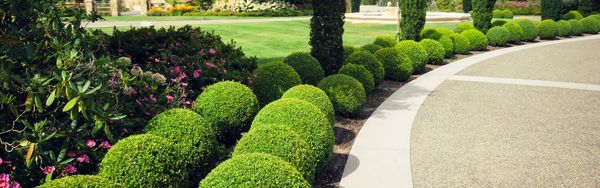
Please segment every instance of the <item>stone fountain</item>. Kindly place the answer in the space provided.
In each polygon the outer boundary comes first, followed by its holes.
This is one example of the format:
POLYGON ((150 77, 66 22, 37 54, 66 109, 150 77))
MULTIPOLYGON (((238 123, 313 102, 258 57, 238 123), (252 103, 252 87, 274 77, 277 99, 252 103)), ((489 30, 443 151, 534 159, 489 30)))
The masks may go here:
MULTIPOLYGON (((361 12, 357 13, 350 13, 346 14, 346 21, 355 22, 385 23, 397 23, 399 18, 398 4, 398 0, 379 0, 376 6, 365 6, 366 11, 363 11, 361 6, 361 12)), ((454 12, 439 12, 434 0, 428 0, 428 11, 426 17, 426 22, 430 23, 433 22, 454 22, 471 21, 471 16, 470 14, 454 12)))

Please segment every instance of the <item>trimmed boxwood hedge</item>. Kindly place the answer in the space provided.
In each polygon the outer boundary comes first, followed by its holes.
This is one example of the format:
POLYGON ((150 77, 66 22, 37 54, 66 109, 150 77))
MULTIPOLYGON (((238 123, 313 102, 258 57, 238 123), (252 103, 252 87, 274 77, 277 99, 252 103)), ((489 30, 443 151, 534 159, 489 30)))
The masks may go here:
POLYGON ((517 43, 521 41, 523 37, 523 31, 519 24, 515 22, 511 22, 504 25, 502 26, 505 28, 509 31, 510 35, 508 42, 513 43, 517 43))
POLYGON ((382 46, 375 44, 367 44, 363 46, 360 49, 364 51, 368 52, 372 54, 379 50, 379 49, 383 48, 382 46))
POLYGON ((454 44, 452 40, 449 36, 450 35, 444 35, 437 41, 441 43, 445 50, 445 57, 449 57, 453 55, 454 53, 454 44))
POLYGON ((354 53, 347 59, 346 60, 345 64, 353 64, 362 65, 373 75, 375 86, 379 85, 383 80, 385 75, 385 71, 383 66, 381 62, 372 54, 364 51, 359 51, 354 53))
POLYGON ((143 134, 130 136, 121 140, 108 151, 99 166, 99 175, 112 181, 120 183, 126 187, 157 187, 184 186, 187 182, 188 172, 185 167, 187 157, 180 154, 173 143, 162 137, 150 134, 143 134))
POLYGON ((350 55, 359 50, 359 49, 353 46, 349 46, 345 45, 343 46, 344 52, 344 60, 348 58, 350 55))
POLYGON ((508 22, 504 20, 496 20, 492 22, 492 26, 502 26, 508 22))
POLYGON ((450 29, 446 28, 436 28, 436 31, 442 34, 443 35, 450 35, 454 33, 456 33, 450 29))
POLYGON ((272 124, 286 125, 301 136, 307 143, 311 152, 316 158, 318 166, 319 168, 328 162, 332 155, 335 138, 334 137, 333 129, 326 116, 319 108, 312 104, 303 100, 292 98, 285 98, 273 102, 264 107, 258 114, 253 121, 251 129, 272 124))
POLYGON ((471 29, 463 32, 460 34, 462 35, 469 40, 469 45, 470 43, 471 50, 484 50, 486 49, 488 44, 488 40, 485 34, 484 34, 480 31, 476 29, 471 29))
POLYGON ((472 29, 476 29, 473 25, 472 23, 462 22, 457 24, 456 24, 454 28, 454 32, 459 33, 459 34, 463 32, 464 31, 472 29))
POLYGON ((589 16, 581 20, 583 26, 584 32, 584 33, 591 34, 598 34, 596 33, 600 32, 600 20, 598 20, 592 17, 589 16))
POLYGON ((425 66, 427 62, 428 58, 428 56, 427 52, 418 42, 411 40, 406 40, 398 43, 395 47, 396 48, 405 53, 410 58, 413 65, 414 72, 418 72, 422 70, 425 66))
POLYGON ((340 69, 339 74, 342 74, 350 76, 354 78, 359 81, 362 85, 366 93, 368 93, 374 89, 374 79, 371 73, 362 65, 350 64, 346 64, 340 69))
POLYGON ((397 39, 393 36, 378 36, 373 43, 374 44, 378 45, 384 48, 391 47, 392 47, 397 43, 397 39))
POLYGON ((384 66, 385 72, 385 78, 389 80, 402 81, 407 80, 414 71, 412 62, 408 56, 403 52, 395 48, 384 48, 375 53, 375 56, 381 61, 384 66))
POLYGON ((316 85, 324 76, 324 71, 319 62, 313 57, 309 53, 301 52, 295 52, 286 57, 282 62, 291 66, 297 72, 301 79, 303 83, 312 85, 316 85))
POLYGON ((470 45, 469 41, 467 38, 460 34, 455 33, 455 34, 450 35, 450 37, 452 40, 454 44, 454 53, 461 54, 465 54, 469 52, 471 48, 470 45))
POLYGON ((571 30, 570 34, 574 36, 579 36, 583 34, 584 30, 584 28, 580 20, 572 19, 568 21, 571 25, 571 30))
POLYGON ((231 81, 223 81, 207 87, 196 100, 194 111, 196 112, 209 121, 212 125, 215 128, 218 140, 227 144, 233 144, 240 137, 240 133, 247 131, 252 120, 260 108, 258 100, 250 88, 240 83, 231 81))
POLYGON ((309 85, 299 85, 294 87, 293 87, 287 91, 283 94, 282 99, 287 98, 293 98, 303 100, 312 104, 318 107, 327 117, 333 128, 335 121, 335 113, 333 105, 331 101, 325 92, 319 88, 315 86, 309 85))
POLYGON ((252 153, 250 154, 238 155, 222 163, 209 174, 200 184, 199 188, 230 187, 270 187, 283 187, 306 188, 311 188, 310 184, 294 166, 278 157, 262 153, 252 153))
POLYGON ((258 67, 254 73, 256 78, 255 78, 253 90, 257 97, 261 105, 265 105, 271 102, 280 98, 282 94, 290 88, 294 86, 302 84, 301 78, 297 72, 290 66, 281 62, 271 62, 258 67))
POLYGON ((318 87, 325 91, 328 95, 332 101, 335 110, 341 115, 347 117, 353 117, 357 116, 361 113, 363 109, 367 99, 366 94, 360 82, 353 78, 353 77, 341 74, 335 74, 325 78, 319 83, 318 87))
POLYGON ((487 36, 490 45, 497 46, 505 46, 508 42, 510 38, 510 33, 508 29, 504 27, 500 26, 495 26, 488 30, 487 34, 486 32, 486 38, 487 36))
POLYGON ((520 26, 523 32, 523 36, 522 40, 530 42, 535 40, 538 36, 538 29, 537 27, 531 20, 527 19, 518 19, 514 21, 517 22, 520 26))
POLYGON ((437 31, 436 29, 432 28, 425 28, 420 32, 421 39, 429 39, 438 40, 443 34, 437 31))
POLYGON ((428 57, 428 63, 431 64, 442 64, 444 63, 445 51, 444 46, 437 41, 432 39, 424 39, 419 42, 419 44, 427 51, 428 57))
POLYGON ((551 39, 556 37, 558 33, 558 26, 555 21, 551 20, 547 19, 549 20, 544 20, 538 23, 537 26, 539 30, 538 36, 542 39, 551 39))
POLYGON ((123 187, 122 185, 109 180, 100 176, 92 175, 75 175, 71 176, 68 176, 57 179, 52 180, 41 185, 36 188, 71 188, 75 187, 96 188, 119 188, 123 187))
POLYGON ((570 11, 562 15, 561 18, 563 20, 569 20, 574 19, 579 20, 583 19, 583 15, 577 11, 575 10, 571 11, 570 11))
POLYGON ((566 37, 570 36, 571 30, 572 30, 571 25, 568 21, 563 20, 559 20, 557 23, 558 27, 558 36, 562 37, 566 37))

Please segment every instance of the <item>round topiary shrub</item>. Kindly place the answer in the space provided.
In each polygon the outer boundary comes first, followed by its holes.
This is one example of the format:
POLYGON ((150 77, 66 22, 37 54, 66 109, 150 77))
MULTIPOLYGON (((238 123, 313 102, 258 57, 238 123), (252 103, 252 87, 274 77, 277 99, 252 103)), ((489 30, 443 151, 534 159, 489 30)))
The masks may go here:
POLYGON ((337 75, 332 75, 325 78, 319 83, 318 87, 325 91, 328 95, 332 101, 334 108, 340 115, 348 117, 354 117, 359 115, 362 111, 366 102, 366 95, 364 90, 362 86, 359 81, 350 76, 339 74, 335 74, 337 75))
POLYGON ((455 32, 460 34, 461 33, 464 31, 472 29, 476 29, 473 25, 472 23, 462 22, 460 23, 459 23, 455 26, 454 31, 455 32))
POLYGON ((424 39, 419 42, 420 45, 427 51, 428 57, 428 63, 431 64, 440 64, 444 63, 445 51, 444 46, 437 41, 436 41, 432 39, 424 39))
POLYGON ((598 34, 596 33, 600 32, 600 21, 588 16, 588 17, 585 18, 581 20, 581 22, 583 26, 584 33, 591 34, 598 34))
POLYGON ((596 14, 588 16, 589 17, 593 18, 599 21, 600 21, 600 14, 596 14))
POLYGON ((333 126, 335 122, 335 113, 333 105, 331 101, 325 92, 319 88, 311 85, 299 85, 290 89, 283 94, 282 99, 289 98, 293 98, 303 100, 312 104, 318 107, 327 117, 331 125, 333 126))
POLYGON ((577 11, 573 10, 574 11, 570 11, 561 16, 561 19, 564 20, 569 20, 574 19, 579 20, 583 19, 583 15, 577 11))
POLYGON ((468 53, 471 48, 470 45, 469 41, 467 38, 460 34, 455 33, 455 34, 450 35, 450 37, 452 40, 454 44, 454 53, 460 54, 464 54, 468 53))
POLYGON ((371 73, 362 65, 350 64, 346 64, 340 69, 339 74, 347 75, 352 77, 359 81, 362 85, 366 93, 368 93, 374 89, 374 79, 371 73))
POLYGON ((344 59, 346 59, 353 53, 359 50, 358 48, 352 46, 348 46, 344 45, 343 47, 344 51, 344 59))
POLYGON ((384 47, 374 44, 367 44, 363 46, 360 49, 367 52, 372 54, 379 50, 380 49, 384 47))
POLYGON ((296 167, 296 168, 308 181, 313 182, 316 165, 316 156, 312 156, 313 153, 308 149, 308 145, 305 140, 286 125, 266 125, 254 128, 242 137, 237 143, 232 154, 232 156, 254 153, 262 153, 272 155, 280 158, 296 167))
POLYGON ((391 36, 378 36, 373 43, 374 44, 378 45, 385 48, 388 47, 392 47, 397 43, 397 39, 395 37, 391 36))
POLYGON ((92 175, 75 175, 71 176, 68 176, 53 180, 47 182, 37 187, 38 188, 71 188, 75 187, 96 188, 118 188, 123 187, 122 185, 111 181, 107 179, 100 176, 92 175))
POLYGON ((538 36, 542 39, 552 39, 556 37, 558 33, 558 25, 552 20, 543 20, 537 24, 538 30, 539 28, 538 36))
POLYGON ((503 12, 502 10, 496 9, 492 11, 493 15, 492 13, 493 16, 491 17, 496 18, 502 18, 504 17, 503 12))
POLYGON ((518 19, 514 21, 519 24, 523 32, 523 36, 522 40, 525 41, 534 41, 538 36, 538 30, 537 26, 530 20, 528 19, 518 19))
POLYGON ((187 157, 181 155, 175 147, 173 143, 162 137, 150 134, 143 134, 130 136, 121 140, 108 151, 99 166, 99 175, 112 181, 117 182, 126 187, 157 187, 184 186, 187 182, 188 172, 185 167, 187 157))
POLYGON ((291 66, 297 72, 301 79, 303 83, 307 84, 316 85, 324 76, 324 71, 317 59, 313 58, 309 53, 301 52, 295 52, 288 56, 283 60, 283 64, 284 63, 291 66))
POLYGON ((247 131, 252 120, 260 108, 258 100, 250 88, 240 83, 231 81, 223 81, 207 87, 196 100, 196 104, 193 110, 209 121, 212 125, 215 128, 218 140, 227 144, 233 144, 239 138, 241 133, 247 131))
POLYGON ((571 30, 570 34, 574 36, 579 36, 583 34, 584 30, 584 28, 580 20, 574 19, 572 19, 568 21, 571 25, 571 30))
POLYGON ((271 102, 280 98, 282 94, 290 88, 294 86, 302 84, 299 74, 290 66, 281 62, 271 62, 258 67, 254 73, 256 78, 255 78, 253 90, 257 97, 261 105, 265 105, 271 102))
POLYGON ((485 50, 488 44, 488 40, 485 34, 484 34, 480 31, 476 29, 471 29, 461 33, 461 35, 462 35, 469 40, 469 45, 470 43, 471 50, 485 50))
POLYGON ((403 52, 410 58, 413 65, 414 72, 418 72, 422 70, 425 66, 428 60, 428 56, 427 52, 418 42, 411 40, 406 40, 398 43, 395 47, 396 48, 403 52))
MULTIPOLYGON (((384 48, 375 53, 375 56, 383 63, 385 71, 385 78, 390 80, 401 81, 406 81, 410 76, 413 72, 413 65, 409 57, 405 53, 401 51, 396 48, 384 48)), ((340 72, 341 75, 345 73, 340 72)))
POLYGON ((508 42, 513 43, 517 43, 521 41, 523 37, 523 32, 519 24, 515 22, 511 22, 504 25, 503 24, 504 29, 505 27, 509 32, 510 33, 508 42))
POLYGON ((443 36, 437 41, 441 43, 445 50, 445 57, 449 57, 453 55, 454 53, 454 44, 452 40, 449 36, 450 35, 447 35, 443 36))
POLYGON ((571 25, 568 21, 562 20, 561 20, 557 22, 558 28, 558 36, 562 37, 566 37, 570 36, 571 30, 572 30, 571 25))
POLYGON ((285 98, 273 102, 264 107, 258 114, 253 121, 251 129, 272 124, 282 125, 286 125, 303 138, 307 143, 311 152, 311 156, 315 156, 315 160, 317 161, 317 167, 321 167, 322 165, 326 164, 332 155, 335 138, 334 137, 333 129, 326 116, 321 111, 319 108, 312 104, 303 100, 291 98, 285 98))
POLYGON ((454 34, 454 31, 450 30, 452 29, 444 28, 436 28, 435 30, 439 33, 441 33, 443 35, 449 35, 454 34))
POLYGON ((492 26, 502 26, 508 22, 504 20, 496 20, 492 22, 492 26))
POLYGON ((488 30, 487 34, 486 32, 486 37, 487 37, 490 44, 490 45, 497 46, 505 46, 510 38, 510 34, 509 30, 504 27, 499 26, 495 26, 488 30))
POLYGON ((502 10, 502 15, 503 17, 501 18, 509 19, 513 19, 513 12, 509 10, 502 10))
POLYGON ((421 39, 429 39, 438 40, 443 34, 437 31, 436 29, 432 28, 425 28, 420 32, 421 39))
POLYGON ((383 80, 384 78, 385 72, 384 68, 382 64, 374 55, 367 52, 361 51, 353 53, 347 60, 346 58, 345 64, 353 64, 362 65, 373 75, 375 86, 379 85, 383 80))
POLYGON ((232 187, 263 187, 268 188, 283 187, 306 188, 310 188, 311 184, 305 179, 303 177, 294 166, 278 157, 262 153, 252 153, 250 154, 238 155, 222 163, 209 174, 200 184, 199 188, 232 187))

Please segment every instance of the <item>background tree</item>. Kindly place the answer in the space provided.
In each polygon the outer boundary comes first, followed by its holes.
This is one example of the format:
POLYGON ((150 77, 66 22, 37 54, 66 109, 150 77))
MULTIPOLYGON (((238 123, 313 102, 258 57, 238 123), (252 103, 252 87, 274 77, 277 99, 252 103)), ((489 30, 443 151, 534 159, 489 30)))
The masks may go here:
POLYGON ((401 14, 401 21, 400 25, 401 29, 401 38, 405 40, 413 40, 417 41, 420 40, 420 33, 423 28, 425 23, 427 3, 426 0, 401 0, 400 4, 401 14))
POLYGON ((542 10, 541 14, 542 20, 549 19, 555 20, 556 21, 560 20, 562 5, 562 0, 542 0, 541 3, 541 10, 542 10))
POLYGON ((472 2, 473 10, 472 16, 473 18, 474 26, 481 31, 485 33, 488 29, 492 27, 491 21, 493 16, 493 9, 496 2, 496 0, 476 0, 472 2))
POLYGON ((360 12, 360 8, 361 0, 352 0, 351 9, 352 7, 352 12, 360 12))
POLYGON ((472 9, 471 0, 463 0, 463 11, 466 13, 470 12, 472 9))
POLYGON ((312 47, 311 53, 321 64, 326 74, 334 74, 340 69, 344 62, 344 54, 342 37, 344 32, 344 14, 346 10, 345 0, 320 0, 316 1, 312 1, 313 11, 313 16, 311 20, 311 35, 310 44, 312 47))
POLYGON ((577 10, 586 16, 587 16, 593 13, 594 12, 600 12, 600 0, 579 0, 578 6, 577 10))

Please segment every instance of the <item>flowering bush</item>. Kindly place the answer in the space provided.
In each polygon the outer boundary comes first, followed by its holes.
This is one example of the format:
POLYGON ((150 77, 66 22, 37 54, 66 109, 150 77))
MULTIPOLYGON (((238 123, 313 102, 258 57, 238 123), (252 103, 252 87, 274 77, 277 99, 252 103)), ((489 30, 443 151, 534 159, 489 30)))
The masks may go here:
POLYGON ((152 8, 150 9, 149 9, 147 13, 149 17, 150 16, 166 16, 171 14, 168 11, 161 8, 152 8))
POLYGON ((246 12, 259 11, 270 10, 274 11, 292 9, 296 9, 296 7, 290 3, 278 1, 263 2, 259 2, 254 0, 219 0, 213 4, 212 11, 217 12, 225 11, 238 12, 246 12))
POLYGON ((538 0, 537 2, 531 1, 498 1, 495 6, 496 9, 503 9, 510 10, 513 14, 518 15, 540 15, 541 13, 541 8, 540 3, 538 0))

